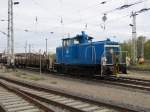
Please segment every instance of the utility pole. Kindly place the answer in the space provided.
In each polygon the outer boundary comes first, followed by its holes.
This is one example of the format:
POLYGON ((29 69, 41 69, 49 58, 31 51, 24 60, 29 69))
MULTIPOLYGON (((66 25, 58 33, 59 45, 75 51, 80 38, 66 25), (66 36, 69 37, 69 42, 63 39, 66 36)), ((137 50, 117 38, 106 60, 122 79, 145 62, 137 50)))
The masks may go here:
POLYGON ((145 59, 144 58, 144 38, 142 38, 141 42, 142 40, 142 45, 141 54, 141 58, 145 59))
POLYGON ((13 15, 13 6, 19 4, 19 2, 13 2, 13 0, 8 0, 8 34, 7 47, 7 51, 8 55, 7 60, 8 65, 10 65, 14 66, 15 64, 14 49, 14 27, 13 18, 14 20, 13 15))
POLYGON ((40 76, 41 74, 41 70, 42 72, 41 67, 41 48, 39 51, 40 58, 39 56, 40 60, 39 58, 40 62, 40 76))
POLYGON ((27 56, 27 42, 26 40, 25 47, 25 56, 27 56))
MULTIPOLYGON (((139 14, 150 10, 150 8, 144 8, 136 12, 132 12, 131 17, 133 18, 132 21, 133 23, 129 25, 132 27, 132 43, 131 48, 132 46, 131 51, 131 58, 133 62, 133 64, 136 64, 137 62, 137 40, 136 25, 136 16, 139 14)), ((143 46, 144 43, 142 39, 142 55, 144 59, 144 44, 143 46)))
POLYGON ((27 53, 27 40, 25 43, 25 53, 27 53))
POLYGON ((47 41, 48 39, 46 37, 45 41, 46 39, 46 57, 48 55, 47 48, 47 41))
POLYGON ((31 53, 31 44, 29 44, 29 53, 31 53))
POLYGON ((7 41, 7 64, 10 65, 10 8, 11 2, 12 1, 8 0, 8 28, 7 41))
POLYGON ((136 64, 137 62, 137 39, 136 26, 136 16, 139 15, 135 12, 132 12, 131 16, 132 18, 132 24, 129 25, 132 26, 132 40, 131 53, 131 57, 133 64, 136 64))
POLYGON ((11 63, 13 67, 15 62, 13 61, 15 61, 14 57, 15 59, 14 54, 14 29, 13 16, 13 0, 11 0, 11 6, 10 4, 11 8, 11 63))

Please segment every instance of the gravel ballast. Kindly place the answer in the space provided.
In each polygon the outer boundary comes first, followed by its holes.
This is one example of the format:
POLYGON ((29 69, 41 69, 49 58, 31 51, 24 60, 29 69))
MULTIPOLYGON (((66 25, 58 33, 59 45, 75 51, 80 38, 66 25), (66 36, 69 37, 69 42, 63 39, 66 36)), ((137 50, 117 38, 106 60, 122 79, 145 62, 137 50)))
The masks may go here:
POLYGON ((17 72, 17 74, 21 74, 16 76, 16 72, 3 72, 1 69, 0 74, 1 75, 5 75, 5 76, 19 79, 31 81, 36 83, 49 86, 55 88, 70 92, 77 94, 85 95, 93 98, 98 99, 104 102, 118 104, 116 105, 127 106, 130 108, 133 108, 140 111, 141 112, 150 112, 150 93, 141 91, 135 89, 135 90, 122 87, 114 86, 105 84, 95 83, 89 83, 85 81, 77 80, 76 79, 74 80, 70 78, 63 78, 55 76, 49 74, 43 75, 45 74, 40 75, 37 73, 25 71, 21 71, 17 72), (34 80, 34 79, 38 79, 39 80, 34 80), (30 78, 33 77, 35 78, 30 78))

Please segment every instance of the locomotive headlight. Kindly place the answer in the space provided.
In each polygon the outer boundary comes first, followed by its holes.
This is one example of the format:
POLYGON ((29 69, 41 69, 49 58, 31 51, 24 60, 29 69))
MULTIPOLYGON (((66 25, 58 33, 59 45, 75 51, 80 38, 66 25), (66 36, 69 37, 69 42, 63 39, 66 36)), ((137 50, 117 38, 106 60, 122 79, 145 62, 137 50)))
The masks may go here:
POLYGON ((104 58, 104 62, 107 62, 107 58, 105 56, 104 58))
POLYGON ((106 65, 107 60, 106 57, 102 57, 102 61, 101 59, 102 63, 102 65, 106 65))
POLYGON ((111 47, 110 52, 112 55, 113 53, 113 49, 111 47))

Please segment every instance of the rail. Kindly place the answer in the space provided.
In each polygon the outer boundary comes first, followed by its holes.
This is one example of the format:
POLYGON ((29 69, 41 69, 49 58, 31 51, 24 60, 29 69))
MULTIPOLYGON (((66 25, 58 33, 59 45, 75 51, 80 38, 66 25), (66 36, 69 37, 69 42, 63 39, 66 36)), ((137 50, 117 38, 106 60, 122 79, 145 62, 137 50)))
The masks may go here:
POLYGON ((6 84, 6 82, 18 89, 22 92, 30 96, 43 102, 47 103, 60 107, 64 109, 66 109, 72 112, 90 112, 106 111, 123 112, 121 111, 128 112, 136 112, 136 111, 129 109, 128 109, 114 105, 107 104, 93 100, 79 96, 75 96, 75 95, 58 90, 49 88, 45 86, 40 85, 26 81, 21 81, 13 79, 11 79, 4 77, 0 77, 2 81, 3 80, 6 84))

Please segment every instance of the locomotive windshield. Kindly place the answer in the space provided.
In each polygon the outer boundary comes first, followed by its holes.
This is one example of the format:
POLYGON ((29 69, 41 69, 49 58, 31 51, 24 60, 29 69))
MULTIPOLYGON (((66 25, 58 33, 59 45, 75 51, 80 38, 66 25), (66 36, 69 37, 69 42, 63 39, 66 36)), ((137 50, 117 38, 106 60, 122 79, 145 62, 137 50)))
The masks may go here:
POLYGON ((74 44, 79 44, 79 40, 75 38, 66 38, 68 39, 63 39, 63 42, 62 43, 64 47, 74 44))
POLYGON ((120 46, 118 45, 105 45, 105 56, 107 60, 107 64, 115 64, 120 62, 121 61, 121 57, 120 46))
POLYGON ((70 39, 63 39, 62 44, 64 47, 71 45, 70 44, 70 39))
POLYGON ((64 47, 67 46, 74 44, 78 44, 87 43, 93 39, 93 37, 89 37, 88 34, 87 36, 83 30, 81 35, 76 35, 75 37, 62 39, 62 44, 64 47))

